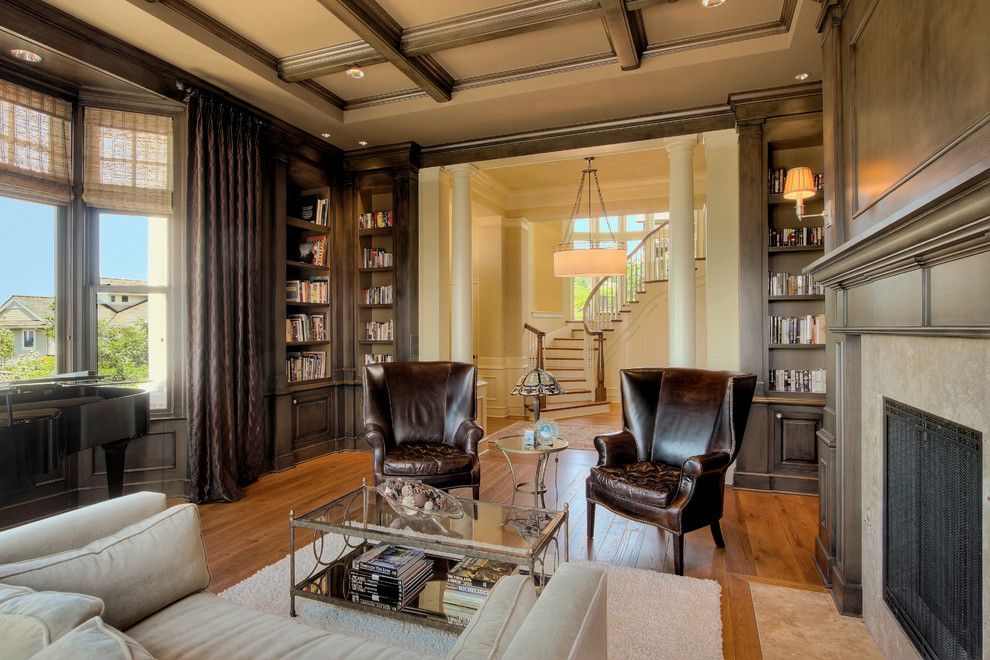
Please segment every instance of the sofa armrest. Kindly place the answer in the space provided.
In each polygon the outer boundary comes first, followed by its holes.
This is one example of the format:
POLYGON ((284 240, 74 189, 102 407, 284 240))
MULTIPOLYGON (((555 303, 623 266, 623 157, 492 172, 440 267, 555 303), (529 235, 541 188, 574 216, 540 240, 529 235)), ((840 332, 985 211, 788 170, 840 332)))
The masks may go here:
POLYGON ((521 575, 511 575, 502 578, 497 582, 489 595, 457 640, 454 646, 446 657, 450 660, 484 659, 506 657, 505 650, 537 601, 537 594, 531 578, 521 575))
POLYGON ((163 493, 139 492, 73 510, 0 532, 0 564, 12 563, 54 554, 83 547, 94 541, 115 533, 131 525, 166 510, 166 497, 163 493))
POLYGON ((504 658, 566 658, 576 660, 596 660, 607 657, 607 580, 604 568, 592 562, 567 562, 560 566, 541 593, 539 598, 506 650, 504 658))
POLYGON ((453 439, 454 446, 459 450, 469 454, 476 455, 478 442, 484 437, 484 430, 477 423, 475 419, 466 419, 460 424, 455 433, 453 439))
POLYGON ((595 446, 599 454, 599 466, 615 466, 624 465, 636 462, 637 458, 637 449, 634 437, 626 430, 613 433, 600 435, 594 438, 595 446))

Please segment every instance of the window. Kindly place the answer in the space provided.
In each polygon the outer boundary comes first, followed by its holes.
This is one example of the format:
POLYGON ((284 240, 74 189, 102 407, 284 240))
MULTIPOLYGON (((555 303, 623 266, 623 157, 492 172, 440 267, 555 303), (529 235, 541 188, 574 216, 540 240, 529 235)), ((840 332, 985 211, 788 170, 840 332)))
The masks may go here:
POLYGON ((71 149, 70 139, 71 105, 67 102, 0 79, 0 190, 10 196, 39 202, 66 203, 71 200, 69 164, 71 149))
POLYGON ((57 269, 56 250, 57 208, 53 206, 0 197, 0 234, 3 238, 3 255, 0 259, 0 382, 53 375, 56 370, 55 354, 56 284, 57 269))

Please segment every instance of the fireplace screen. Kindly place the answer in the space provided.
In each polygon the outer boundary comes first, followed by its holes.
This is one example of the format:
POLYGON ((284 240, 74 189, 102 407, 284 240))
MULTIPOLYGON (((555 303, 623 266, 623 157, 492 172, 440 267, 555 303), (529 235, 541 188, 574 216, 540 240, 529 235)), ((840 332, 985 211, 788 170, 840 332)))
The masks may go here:
POLYGON ((982 623, 981 608, 982 575, 981 564, 982 476, 981 433, 893 400, 884 399, 885 439, 884 600, 922 655, 934 658, 981 658, 982 623))

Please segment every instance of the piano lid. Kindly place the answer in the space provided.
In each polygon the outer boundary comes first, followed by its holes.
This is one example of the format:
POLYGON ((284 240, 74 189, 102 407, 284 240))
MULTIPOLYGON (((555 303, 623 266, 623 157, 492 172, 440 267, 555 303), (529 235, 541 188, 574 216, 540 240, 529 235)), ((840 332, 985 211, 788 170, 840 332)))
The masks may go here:
POLYGON ((21 392, 53 385, 70 385, 94 383, 100 382, 106 376, 99 375, 94 371, 80 371, 39 378, 24 379, 0 383, 0 396, 12 393, 21 392))

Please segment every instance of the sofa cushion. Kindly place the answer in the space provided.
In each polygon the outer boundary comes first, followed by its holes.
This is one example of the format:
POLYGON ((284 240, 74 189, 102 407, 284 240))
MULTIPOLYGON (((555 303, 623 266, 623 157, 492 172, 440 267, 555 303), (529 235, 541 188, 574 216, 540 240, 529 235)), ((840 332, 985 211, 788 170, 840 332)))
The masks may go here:
POLYGON ((500 658, 536 602, 537 594, 532 579, 527 576, 513 575, 500 579, 482 606, 462 633, 447 657, 450 660, 466 660, 500 658))
POLYGON ((183 504, 172 508, 78 549, 44 557, 0 566, 0 582, 25 586, 38 590, 52 589, 88 594, 100 598, 105 605, 104 620, 113 627, 125 630, 138 621, 189 594, 206 588, 210 580, 204 544, 201 537, 199 515, 195 505, 183 504))
POLYGON ((462 472, 471 470, 475 456, 445 444, 436 443, 432 444, 421 443, 399 445, 388 450, 384 460, 384 470, 386 475, 403 476, 429 476, 462 472))
POLYGON ((625 465, 593 467, 590 472, 589 481, 591 485, 626 500, 659 508, 667 508, 678 489, 681 475, 681 469, 662 464, 645 461, 625 465))
POLYGON ((165 494, 148 492, 139 492, 76 509, 0 532, 0 564, 12 563, 80 548, 94 541, 110 535, 128 526, 164 511, 166 507, 165 494))
POLYGON ((126 635, 107 625, 98 617, 93 617, 36 655, 32 656, 32 660, 155 660, 142 646, 126 635))
POLYGON ((38 592, 26 587, 0 584, 0 658, 28 658, 57 640, 85 621, 102 613, 105 606, 100 599, 88 595, 47 591, 38 592))
POLYGON ((373 660, 409 660, 422 657, 409 652, 353 637, 322 631, 291 619, 239 606, 202 591, 188 597, 146 619, 126 632, 160 660, 184 659, 189 660, 238 660, 354 658, 373 660))

